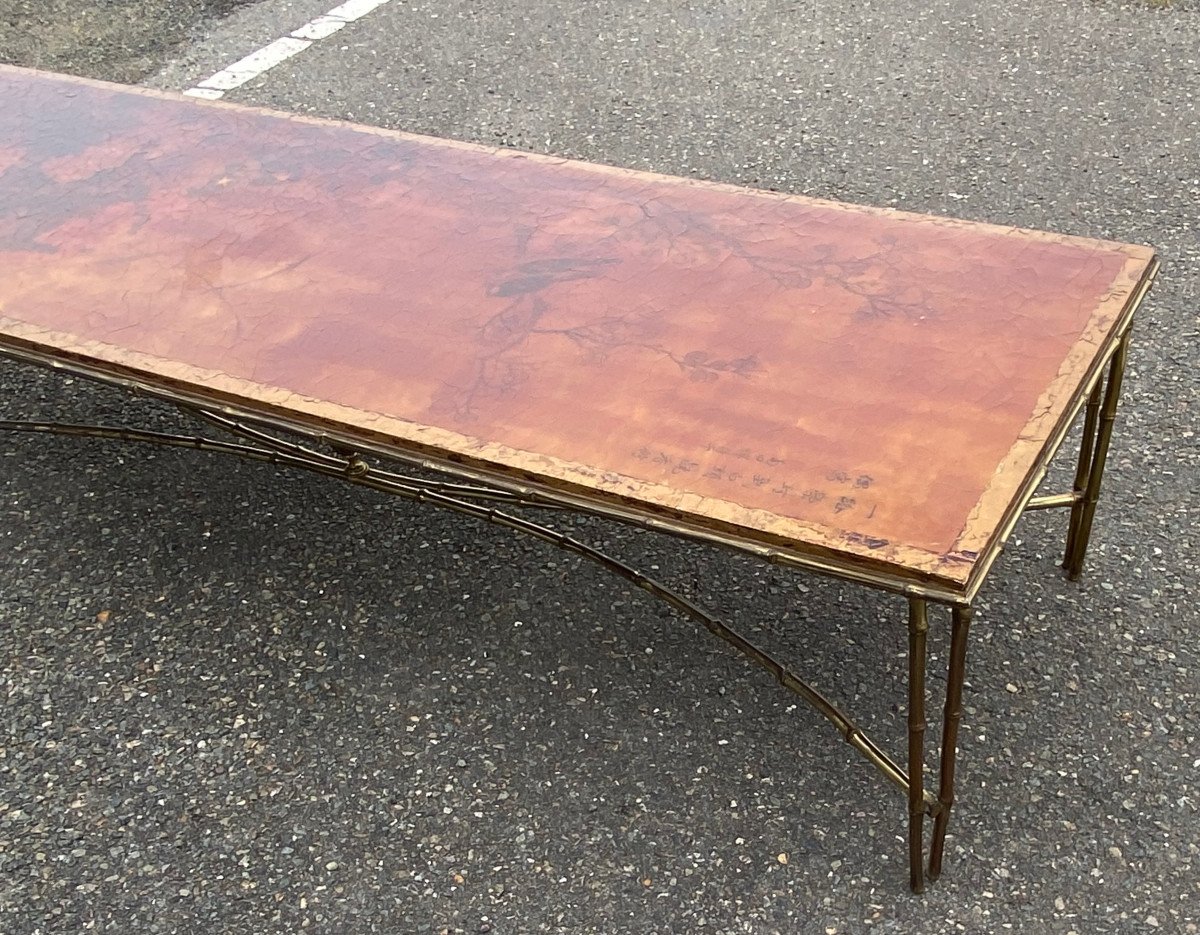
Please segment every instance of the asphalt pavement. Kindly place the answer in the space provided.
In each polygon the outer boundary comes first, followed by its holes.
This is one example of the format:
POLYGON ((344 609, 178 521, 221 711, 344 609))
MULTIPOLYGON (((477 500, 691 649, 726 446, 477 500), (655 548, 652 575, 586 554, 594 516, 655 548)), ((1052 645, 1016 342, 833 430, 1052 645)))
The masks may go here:
MULTIPOLYGON (((226 99, 675 174, 1156 246, 1164 267, 1139 320, 1085 579, 1066 583, 1058 567, 1063 514, 1024 517, 982 595, 970 652, 958 795, 943 879, 919 897, 907 892, 904 800, 811 712, 730 651, 638 590, 571 556, 496 529, 309 477, 182 452, 23 436, 0 439, 0 679, 8 708, 0 740, 0 932, 742 933, 1200 932, 1198 578, 1200 355, 1200 5, 1188 2, 756 2, 392 0, 234 91, 226 99)), ((904 602, 609 523, 579 519, 567 527, 733 617, 845 704, 887 747, 904 750, 904 602)), ((250 3, 0 2, 0 59, 182 90, 325 11, 334 0, 250 3)), ((5 413, 158 426, 179 424, 163 408, 70 378, 0 362, 5 413)), ((947 619, 934 618, 932 672, 945 663, 947 619)), ((1069 484, 1069 457, 1050 480, 1069 484)))

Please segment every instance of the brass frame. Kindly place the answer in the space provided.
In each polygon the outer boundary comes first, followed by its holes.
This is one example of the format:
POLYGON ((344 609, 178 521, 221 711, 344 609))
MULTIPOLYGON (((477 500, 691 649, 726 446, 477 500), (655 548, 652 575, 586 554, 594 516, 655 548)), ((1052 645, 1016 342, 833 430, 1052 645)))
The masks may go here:
POLYGON ((941 874, 945 841, 952 808, 967 645, 974 596, 1020 515, 1026 510, 1071 508, 1063 566, 1071 579, 1079 578, 1091 532, 1127 359, 1129 319, 1153 277, 1151 272, 1094 372, 1036 466, 994 544, 963 592, 730 537, 697 526, 640 514, 634 510, 485 474, 463 465, 354 438, 336 430, 270 416, 76 360, 65 360, 30 347, 0 346, 0 355, 114 384, 163 401, 237 438, 238 442, 128 428, 36 421, 0 420, 0 431, 76 436, 197 449, 306 470, 393 495, 438 506, 528 534, 597 563, 663 601, 734 647, 825 716, 843 738, 907 795, 910 886, 917 893, 941 874), (618 559, 539 522, 499 510, 493 504, 580 512, 754 554, 767 560, 903 595, 908 601, 908 745, 906 770, 863 732, 849 715, 764 649, 686 597, 618 559), (929 602, 951 608, 951 633, 936 796, 925 790, 926 666, 929 602), (1032 495, 1080 409, 1084 408, 1083 433, 1072 491, 1037 497, 1032 495), (386 470, 366 460, 376 455, 438 476, 431 478, 386 470), (924 817, 934 820, 927 853, 925 847, 924 817), (279 438, 277 431, 298 435, 305 443, 279 438))

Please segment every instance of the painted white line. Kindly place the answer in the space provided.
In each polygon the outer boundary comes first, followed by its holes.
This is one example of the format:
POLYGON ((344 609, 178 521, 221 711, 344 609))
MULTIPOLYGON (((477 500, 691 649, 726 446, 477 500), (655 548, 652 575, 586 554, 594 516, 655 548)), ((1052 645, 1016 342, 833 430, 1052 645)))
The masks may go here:
POLYGON ((199 87, 194 87, 181 92, 185 95, 210 100, 216 100, 223 96, 224 92, 219 90, 199 87))
POLYGON ((198 88, 224 92, 238 87, 313 44, 307 40, 286 37, 277 40, 247 56, 199 83, 198 88))
POLYGON ((347 24, 345 20, 326 14, 313 20, 291 33, 293 37, 315 41, 322 39, 342 28, 347 24))
POLYGON ((329 11, 326 15, 339 18, 349 22, 359 18, 387 2, 389 0, 345 0, 347 1, 329 11))
POLYGON ((211 100, 220 99, 227 91, 237 88, 307 48, 315 42, 325 38, 390 0, 347 0, 342 4, 315 18, 285 37, 280 38, 210 76, 182 93, 190 96, 211 100))

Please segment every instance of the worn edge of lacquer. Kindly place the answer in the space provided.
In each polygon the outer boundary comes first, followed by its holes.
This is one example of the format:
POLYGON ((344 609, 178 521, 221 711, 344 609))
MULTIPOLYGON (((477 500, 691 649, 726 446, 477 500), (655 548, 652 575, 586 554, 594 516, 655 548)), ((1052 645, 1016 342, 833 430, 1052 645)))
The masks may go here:
POLYGON ((1094 311, 1083 334, 1071 347, 1049 387, 1041 395, 1028 421, 999 465, 967 519, 951 553, 970 559, 972 570, 968 580, 968 591, 976 593, 997 554, 1004 546, 1003 537, 1013 518, 1033 495, 1046 466, 1060 448, 1070 422, 1078 413, 1081 401, 1129 327, 1160 266, 1152 248, 1143 247, 1125 263, 1114 280, 1105 301, 1094 311))
POLYGON ((204 397, 240 404, 269 416, 274 414, 345 431, 398 448, 455 460, 510 479, 531 480, 553 489, 562 488, 586 500, 636 506, 645 515, 680 519, 757 544, 780 547, 804 555, 842 561, 849 569, 875 569, 916 583, 935 582, 959 591, 967 574, 959 565, 947 565, 938 553, 896 543, 879 543, 855 532, 818 525, 581 464, 464 435, 442 428, 313 398, 291 391, 61 332, 45 329, 5 316, 0 307, 0 345, 32 348, 66 364, 73 360, 102 365, 116 374, 140 378, 146 386, 185 387, 204 397))
POLYGON ((956 229, 971 229, 996 235, 1102 249, 1129 254, 1145 248, 1119 242, 932 214, 925 214, 888 207, 855 204, 810 196, 761 189, 703 179, 685 178, 652 171, 615 166, 517 149, 443 138, 358 123, 342 119, 300 114, 225 100, 208 100, 170 91, 134 86, 10 65, 0 64, 0 74, 11 73, 66 83, 77 83, 116 92, 155 98, 189 106, 231 109, 293 122, 342 128, 350 131, 394 138, 429 146, 459 149, 502 158, 525 159, 557 166, 567 166, 590 172, 614 175, 678 187, 703 189, 737 195, 825 208, 848 213, 863 214, 956 229))

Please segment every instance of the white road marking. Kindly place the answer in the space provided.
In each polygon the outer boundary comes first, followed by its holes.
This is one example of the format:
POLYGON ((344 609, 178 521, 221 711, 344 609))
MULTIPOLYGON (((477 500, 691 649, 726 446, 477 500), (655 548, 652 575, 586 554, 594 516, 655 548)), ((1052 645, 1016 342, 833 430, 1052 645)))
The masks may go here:
POLYGON ((196 90, 217 91, 222 93, 238 87, 305 49, 313 43, 309 40, 290 37, 284 37, 273 42, 220 71, 199 83, 196 90))
POLYGON ((315 41, 324 38, 343 27, 347 21, 335 18, 326 14, 311 21, 292 33, 293 37, 315 41))
POLYGON ((325 38, 390 0, 348 0, 295 30, 288 36, 280 38, 210 76, 182 93, 190 96, 211 100, 220 99, 226 92, 244 84, 309 47, 315 42, 325 38))

